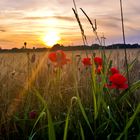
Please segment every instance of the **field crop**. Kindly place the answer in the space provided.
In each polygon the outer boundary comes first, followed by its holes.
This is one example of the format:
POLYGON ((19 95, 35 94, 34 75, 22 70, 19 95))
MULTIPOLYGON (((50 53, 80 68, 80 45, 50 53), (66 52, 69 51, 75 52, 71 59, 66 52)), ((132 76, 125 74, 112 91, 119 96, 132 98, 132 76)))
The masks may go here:
POLYGON ((124 56, 123 51, 118 49, 119 50, 105 50, 105 57, 102 57, 101 51, 97 50, 89 51, 86 54, 84 51, 64 52, 60 51, 56 52, 44 52, 40 53, 36 52, 32 53, 31 52, 25 53, 2 53, 0 56, 0 85, 1 89, 0 94, 0 139, 5 140, 10 139, 51 139, 49 140, 58 139, 100 139, 104 138, 109 140, 114 139, 140 139, 140 129, 139 125, 140 123, 139 112, 140 114, 139 94, 140 80, 139 82, 140 75, 139 68, 140 66, 139 49, 133 49, 127 50, 129 66, 130 86, 128 83, 126 74, 124 56), (117 75, 121 78, 119 82, 124 79, 124 81, 118 84, 114 83, 111 77, 111 67, 118 70, 114 72, 119 74, 117 75), (100 57, 103 62, 98 62, 100 57), (94 60, 97 56, 98 60, 94 60))

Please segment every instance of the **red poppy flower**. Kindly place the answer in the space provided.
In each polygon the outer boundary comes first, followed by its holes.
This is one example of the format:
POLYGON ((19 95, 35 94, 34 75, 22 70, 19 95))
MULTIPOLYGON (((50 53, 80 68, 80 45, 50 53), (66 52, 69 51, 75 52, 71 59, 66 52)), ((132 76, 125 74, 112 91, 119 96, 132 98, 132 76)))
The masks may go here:
POLYGON ((57 53, 53 52, 49 54, 48 57, 52 62, 56 62, 57 58, 56 60, 56 54, 57 53))
POLYGON ((66 58, 66 54, 61 50, 58 50, 58 51, 50 53, 48 56, 51 61, 56 63, 56 66, 61 66, 67 64, 68 60, 69 62, 70 60, 66 58))
POLYGON ((57 52, 56 50, 56 55, 57 61, 61 61, 66 59, 66 55, 62 50, 58 50, 57 52))
POLYGON ((102 66, 100 64, 95 71, 97 74, 101 74, 102 68, 102 66))
POLYGON ((115 67, 112 67, 110 70, 110 71, 112 75, 118 73, 119 73, 119 69, 118 71, 115 67))
POLYGON ((82 63, 85 65, 83 66, 88 66, 92 65, 91 60, 91 59, 87 57, 88 58, 83 58, 82 63))
POLYGON ((122 75, 118 73, 115 74, 111 76, 110 77, 109 79, 111 83, 111 85, 107 85, 107 87, 111 88, 122 89, 127 89, 128 88, 128 84, 126 83, 127 81, 127 79, 122 75))
POLYGON ((67 64, 68 61, 69 63, 70 59, 66 59, 68 58, 64 59, 58 62, 56 66, 60 66, 60 67, 66 64, 67 64))
POLYGON ((102 58, 98 57, 95 57, 94 60, 95 64, 100 65, 102 65, 102 58))

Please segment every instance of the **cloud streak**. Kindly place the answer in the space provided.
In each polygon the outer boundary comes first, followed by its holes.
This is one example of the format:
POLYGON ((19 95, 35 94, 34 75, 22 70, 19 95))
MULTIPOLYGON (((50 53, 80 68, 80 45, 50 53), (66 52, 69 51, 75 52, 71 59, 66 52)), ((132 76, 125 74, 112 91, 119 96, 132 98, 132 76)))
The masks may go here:
POLYGON ((0 29, 0 32, 6 32, 6 30, 2 29, 0 29))
POLYGON ((53 19, 54 18, 55 19, 67 21, 72 21, 76 20, 72 17, 62 16, 41 16, 43 17, 39 16, 41 17, 37 17, 33 16, 35 17, 25 17, 21 19, 26 20, 40 20, 53 19))

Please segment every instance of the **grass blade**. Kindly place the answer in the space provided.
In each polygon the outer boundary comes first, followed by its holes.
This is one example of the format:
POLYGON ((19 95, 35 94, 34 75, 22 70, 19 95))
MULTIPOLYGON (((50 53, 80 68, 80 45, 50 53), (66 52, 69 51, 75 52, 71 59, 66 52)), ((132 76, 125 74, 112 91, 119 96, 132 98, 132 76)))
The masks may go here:
POLYGON ((136 90, 140 88, 140 80, 134 83, 132 84, 134 85, 130 85, 132 86, 128 89, 130 90, 125 90, 120 94, 121 95, 116 98, 116 102, 119 102, 123 100, 124 98, 125 100, 125 97, 131 94, 135 93, 136 90))
POLYGON ((77 98, 77 99, 80 109, 85 120, 90 129, 92 133, 93 134, 94 134, 92 128, 90 124, 87 116, 83 106, 81 102, 80 97, 77 98))
POLYGON ((134 113, 130 118, 125 127, 123 131, 120 135, 116 140, 120 140, 121 139, 124 134, 125 136, 125 132, 126 134, 129 128, 132 124, 136 117, 136 116, 140 111, 140 103, 139 103, 134 113))
POLYGON ((67 138, 68 127, 70 114, 71 106, 68 111, 65 124, 64 133, 63 140, 66 140, 67 138))
POLYGON ((79 123, 81 135, 82 140, 85 140, 84 131, 80 122, 79 123))
POLYGON ((48 133, 49 137, 48 135, 49 139, 50 140, 56 140, 55 132, 54 127, 51 116, 49 110, 47 110, 48 122, 48 133))

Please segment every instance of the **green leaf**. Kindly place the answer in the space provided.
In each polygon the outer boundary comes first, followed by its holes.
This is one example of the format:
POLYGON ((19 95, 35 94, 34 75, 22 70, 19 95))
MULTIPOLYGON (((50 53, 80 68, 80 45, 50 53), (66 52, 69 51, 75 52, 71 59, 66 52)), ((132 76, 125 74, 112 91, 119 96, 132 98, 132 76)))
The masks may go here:
MULTIPOLYGON (((133 67, 136 62, 137 62, 137 58, 136 58, 129 64, 128 65, 128 71, 130 71, 133 67)), ((126 73, 128 72, 124 72, 124 75, 128 74, 126 73)))
POLYGON ((47 110, 48 122, 48 128, 49 140, 56 140, 55 132, 54 127, 51 116, 49 110, 47 110))
POLYGON ((65 124, 64 133, 63 140, 66 140, 67 138, 68 127, 69 121, 69 117, 70 115, 71 105, 68 111, 65 124))
POLYGON ((82 140, 85 140, 84 131, 80 122, 79 123, 81 135, 82 140))
POLYGON ((78 103, 83 116, 86 122, 90 129, 93 135, 93 131, 90 124, 87 116, 85 112, 84 108, 82 104, 79 96, 78 97, 78 103))
POLYGON ((122 136, 126 134, 129 128, 132 124, 136 117, 136 116, 140 111, 140 103, 139 103, 134 113, 130 118, 125 127, 123 131, 120 135, 116 140, 120 140, 122 137, 122 136))
POLYGON ((43 109, 38 117, 35 122, 31 131, 30 136, 29 134, 29 139, 32 139, 33 138, 35 134, 33 134, 34 129, 37 124, 41 118, 45 115, 47 114, 44 112, 45 108, 43 108, 43 109))

